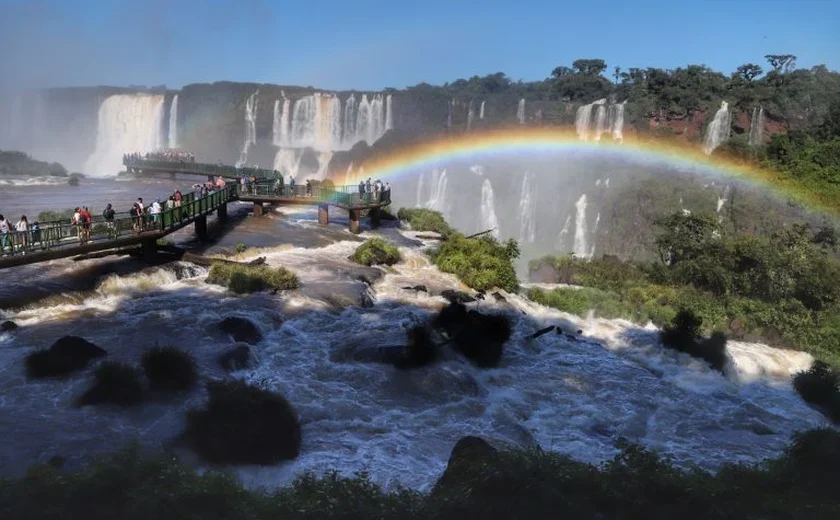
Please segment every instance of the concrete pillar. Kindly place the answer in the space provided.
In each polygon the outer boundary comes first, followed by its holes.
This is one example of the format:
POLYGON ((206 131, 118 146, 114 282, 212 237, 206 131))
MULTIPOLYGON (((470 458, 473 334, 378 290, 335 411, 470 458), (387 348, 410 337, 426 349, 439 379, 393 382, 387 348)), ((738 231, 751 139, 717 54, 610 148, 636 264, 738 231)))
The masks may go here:
POLYGON ((379 207, 374 207, 369 210, 369 214, 370 224, 373 229, 379 227, 381 219, 381 213, 379 207))
POLYGON ((156 239, 146 239, 141 242, 141 250, 144 261, 149 262, 154 262, 157 257, 157 246, 156 239))
POLYGON ((324 225, 329 225, 329 221, 328 204, 319 204, 318 209, 318 218, 319 224, 324 225))
POLYGON ((255 217, 263 216, 264 212, 263 203, 261 202, 256 202, 256 200, 253 204, 253 212, 255 217))
POLYGON ((207 228, 207 217, 204 215, 195 218, 195 232, 199 239, 203 240, 207 239, 208 235, 207 228))
POLYGON ((227 207, 226 203, 223 203, 218 207, 217 212, 217 217, 219 221, 225 221, 227 218, 227 207))
POLYGON ((361 210, 357 209, 349 209, 349 228, 350 232, 357 234, 361 232, 360 219, 361 221, 361 210))

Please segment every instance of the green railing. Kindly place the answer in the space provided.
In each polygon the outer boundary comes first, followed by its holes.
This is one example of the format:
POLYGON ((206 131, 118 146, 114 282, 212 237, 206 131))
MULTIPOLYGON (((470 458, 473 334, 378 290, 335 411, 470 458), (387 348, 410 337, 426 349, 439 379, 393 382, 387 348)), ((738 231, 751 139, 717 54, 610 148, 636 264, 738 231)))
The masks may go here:
POLYGON ((157 169, 184 173, 199 174, 213 176, 220 176, 228 178, 241 178, 242 176, 253 177, 264 179, 268 178, 272 179, 276 178, 280 175, 280 171, 258 168, 254 168, 246 167, 238 168, 234 166, 183 161, 171 161, 147 159, 137 159, 128 157, 123 160, 123 164, 128 168, 132 168, 152 170, 157 169))
POLYGON ((270 182, 260 182, 256 183, 238 184, 240 197, 259 197, 284 199, 293 198, 299 198, 303 202, 312 201, 329 204, 335 204, 345 206, 366 206, 374 204, 386 204, 390 202, 387 198, 390 194, 382 193, 360 193, 358 185, 334 186, 330 184, 314 184, 308 187, 304 185, 280 185, 270 182))
POLYGON ((73 248, 85 244, 112 241, 121 237, 152 232, 165 234, 189 223, 197 217, 214 211, 224 204, 237 198, 237 185, 230 184, 224 188, 217 190, 202 197, 197 197, 195 193, 187 193, 182 195, 181 205, 176 207, 167 206, 160 214, 154 215, 148 212, 141 216, 132 215, 128 212, 117 213, 112 221, 108 221, 101 215, 92 216, 92 222, 85 224, 75 224, 67 220, 40 223, 39 229, 31 229, 25 232, 14 231, 0 236, 0 255, 5 256, 73 248))

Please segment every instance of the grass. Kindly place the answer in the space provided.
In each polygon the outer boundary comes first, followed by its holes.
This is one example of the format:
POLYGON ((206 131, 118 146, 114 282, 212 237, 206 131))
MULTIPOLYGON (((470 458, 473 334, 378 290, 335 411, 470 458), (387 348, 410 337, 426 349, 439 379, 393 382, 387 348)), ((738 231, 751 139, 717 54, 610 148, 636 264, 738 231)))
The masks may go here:
POLYGON ((397 214, 398 220, 407 222, 413 231, 420 231, 435 232, 447 237, 454 231, 446 221, 441 212, 420 208, 400 208, 397 214))
POLYGON ((93 373, 94 383, 80 398, 78 402, 79 406, 110 404, 124 407, 135 406, 141 403, 145 397, 145 392, 142 381, 142 374, 137 368, 124 363, 114 362, 104 362, 97 366, 93 373))
POLYGON ((345 478, 330 472, 321 478, 305 473, 283 488, 266 492, 244 490, 230 474, 209 471, 198 473, 165 456, 145 458, 135 446, 101 459, 81 472, 62 472, 46 465, 36 467, 21 478, 0 480, 0 506, 5 518, 84 520, 158 519, 163 520, 199 519, 206 520, 341 519, 371 518, 401 520, 428 519, 437 520, 529 518, 538 520, 563 518, 656 519, 740 519, 837 518, 840 508, 836 493, 836 469, 840 463, 840 432, 827 428, 796 434, 783 454, 756 466, 729 465, 714 475, 699 470, 674 467, 669 460, 636 445, 622 444, 620 453, 602 465, 590 465, 550 451, 504 450, 479 457, 465 453, 447 468, 448 477, 427 494, 401 489, 386 491, 372 483, 367 473, 345 478))
POLYGON ((154 347, 143 354, 141 362, 143 370, 150 383, 150 388, 155 391, 168 392, 176 392, 187 391, 194 387, 198 380, 198 372, 196 362, 191 355, 177 348, 171 347, 154 347))
POLYGON ((287 290, 299 288, 299 282, 296 275, 283 267, 271 267, 263 265, 254 266, 250 265, 213 262, 206 282, 223 286, 236 293, 241 294, 269 290, 287 290))
POLYGON ((393 265, 401 261, 401 256, 397 247, 379 238, 373 238, 366 241, 357 248, 351 257, 353 261, 360 264, 369 266, 378 265, 393 265))

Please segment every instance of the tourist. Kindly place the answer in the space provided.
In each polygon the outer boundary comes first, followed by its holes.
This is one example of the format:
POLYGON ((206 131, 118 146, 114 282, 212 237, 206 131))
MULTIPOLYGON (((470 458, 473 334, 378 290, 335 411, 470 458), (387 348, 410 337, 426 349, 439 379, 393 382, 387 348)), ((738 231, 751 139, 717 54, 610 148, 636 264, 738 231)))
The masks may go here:
POLYGON ((81 208, 77 207, 74 209, 74 213, 71 219, 71 224, 76 226, 77 237, 78 237, 80 244, 84 244, 84 231, 83 227, 81 223, 81 208))
POLYGON ((91 241, 91 228, 92 216, 85 205, 80 212, 81 223, 83 232, 84 240, 85 244, 86 243, 91 241))
POLYGON ((109 202, 103 212, 103 216, 110 239, 116 237, 114 220, 115 216, 115 211, 110 203, 109 202))
POLYGON ((1 213, 0 215, 0 253, 5 253, 6 248, 10 246, 9 241, 10 226, 1 213))
POLYGON ((152 204, 149 212, 150 212, 155 227, 157 228, 160 219, 160 215, 162 210, 161 205, 159 199, 156 199, 152 204))
POLYGON ((21 250, 24 251, 28 248, 29 244, 29 224, 26 216, 22 215, 20 219, 15 226, 17 233, 19 237, 19 242, 21 250))
POLYGON ((311 182, 308 178, 305 183, 305 193, 307 197, 310 197, 312 193, 312 189, 311 182))
POLYGON ((295 182, 294 177, 290 176, 289 180, 290 196, 294 197, 295 195, 295 182))
POLYGON ((43 250, 43 245, 41 242, 41 236, 40 223, 36 220, 30 228, 30 231, 32 239, 32 246, 34 247, 36 243, 42 246, 43 250))
POLYGON ((135 216, 135 230, 138 234, 144 231, 145 210, 142 198, 138 198, 134 205, 133 212, 135 216))
POLYGON ((391 187, 390 182, 386 182, 384 192, 384 200, 386 204, 390 204, 391 202, 391 187))

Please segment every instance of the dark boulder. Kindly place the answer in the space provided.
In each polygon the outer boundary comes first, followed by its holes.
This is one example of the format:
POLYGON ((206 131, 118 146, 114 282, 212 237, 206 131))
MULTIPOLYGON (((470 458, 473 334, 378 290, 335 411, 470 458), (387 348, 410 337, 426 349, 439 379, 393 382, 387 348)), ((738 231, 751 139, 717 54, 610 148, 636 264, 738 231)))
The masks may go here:
POLYGON ((498 292, 493 292, 492 295, 494 299, 498 302, 505 302, 507 301, 505 297, 501 294, 498 292))
POLYGON ((58 340, 48 349, 35 352, 26 357, 26 369, 28 378, 40 378, 64 376, 83 369, 87 367, 92 360, 107 356, 106 351, 82 338, 74 336, 64 336, 58 340))
POLYGON ((374 307, 374 300, 372 295, 369 289, 364 289, 366 290, 361 291, 359 298, 359 305, 363 308, 370 308, 374 307))
POLYGON ((418 292, 424 292, 428 293, 428 288, 424 285, 418 285, 414 286, 410 286, 402 287, 403 290, 406 290, 418 292))
POLYGON ((467 311, 463 305, 458 303, 451 303, 440 311, 434 322, 436 326, 444 330, 454 341, 455 348, 476 365, 483 368, 496 367, 501 359, 504 343, 510 338, 512 331, 509 319, 503 315, 483 314, 474 310, 467 311))
POLYGON ((203 461, 213 464, 228 464, 243 465, 248 464, 269 465, 296 458, 300 452, 302 435, 297 413, 290 403, 282 395, 249 385, 241 381, 223 381, 208 384, 209 399, 204 410, 192 410, 187 413, 187 425, 182 437, 185 442, 203 461))
POLYGON ((258 328, 249 319, 238 317, 227 317, 219 323, 219 329, 224 333, 232 337, 234 341, 255 344, 262 340, 262 334, 258 328))
POLYGON ((253 366, 253 359, 250 345, 242 342, 227 350, 218 356, 217 361, 222 368, 227 371, 233 371, 246 369, 253 366))
POLYGON ((175 392, 186 391, 194 387, 198 380, 198 374, 197 365, 193 357, 188 353, 173 347, 156 347, 144 353, 141 361, 143 369, 150 382, 151 390, 165 392, 175 392))
POLYGON ((464 480, 471 472, 471 467, 493 461, 498 453, 496 449, 483 439, 475 436, 467 436, 458 440, 452 450, 445 470, 434 486, 432 492, 432 496, 444 494, 454 487, 465 484, 464 480))
POLYGON ((434 363, 438 358, 439 350, 438 345, 432 341, 428 330, 421 326, 416 326, 408 331, 408 344, 403 350, 402 355, 393 363, 397 369, 405 369, 416 368, 434 363))
POLYGON ((476 299, 465 293, 461 291, 451 290, 443 290, 440 294, 443 298, 447 299, 450 303, 455 303, 462 304, 474 302, 476 301, 476 299))
POLYGON ((145 394, 142 382, 142 374, 137 368, 123 363, 113 362, 105 362, 96 367, 94 374, 94 383, 81 397, 78 402, 78 406, 109 404, 126 407, 138 405, 143 401, 145 394))
POLYGON ((18 325, 12 321, 4 321, 0 326, 0 332, 8 332, 16 330, 18 327, 18 325))

